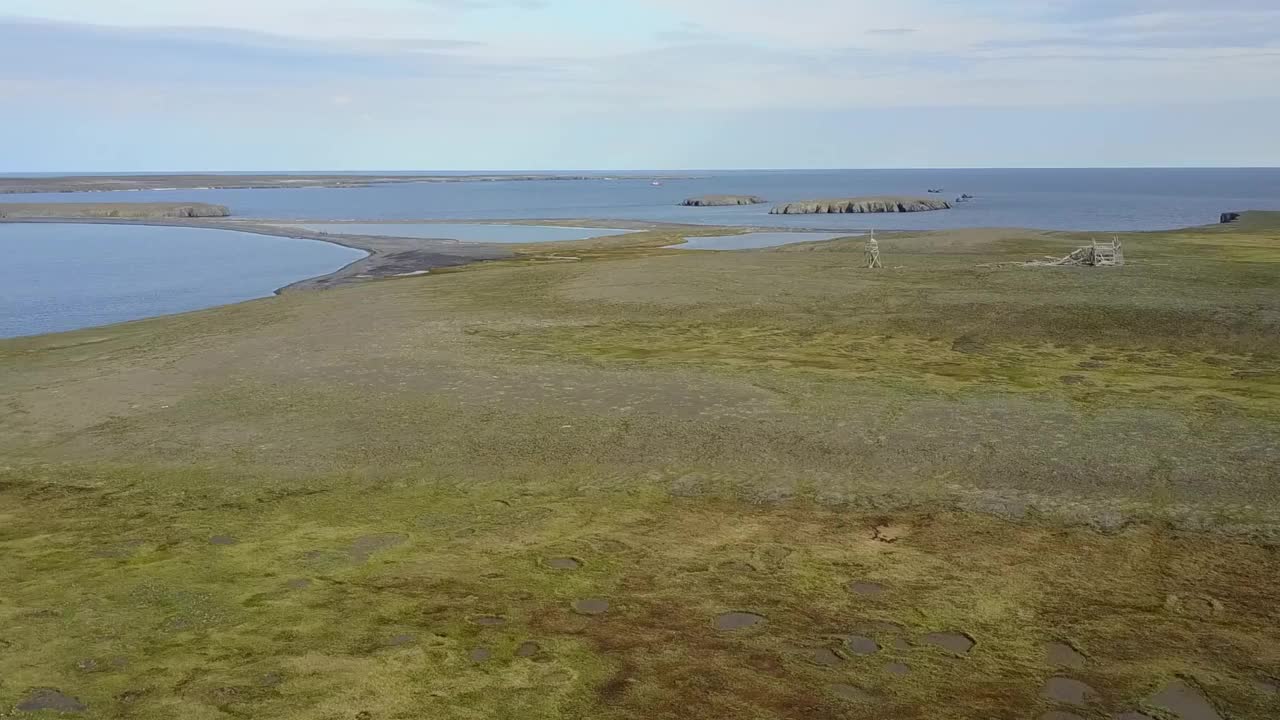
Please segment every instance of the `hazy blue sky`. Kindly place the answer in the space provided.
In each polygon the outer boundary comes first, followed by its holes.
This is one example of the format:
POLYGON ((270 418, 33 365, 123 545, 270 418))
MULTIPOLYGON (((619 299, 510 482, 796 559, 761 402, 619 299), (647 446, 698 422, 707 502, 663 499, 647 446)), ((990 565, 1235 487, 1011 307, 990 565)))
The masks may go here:
POLYGON ((1280 2, 1274 0, 414 0, 0 0, 0 172, 76 170, 289 169, 503 169, 1205 165, 1280 165, 1280 2))

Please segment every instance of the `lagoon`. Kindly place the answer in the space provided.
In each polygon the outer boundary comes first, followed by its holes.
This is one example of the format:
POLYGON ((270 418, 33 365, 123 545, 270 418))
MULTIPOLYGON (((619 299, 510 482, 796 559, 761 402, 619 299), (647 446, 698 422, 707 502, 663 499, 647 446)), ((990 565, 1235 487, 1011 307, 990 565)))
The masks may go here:
POLYGON ((210 229, 119 225, 0 223, 0 338, 71 330, 205 308, 273 295, 274 291, 291 283, 332 272, 363 257, 366 253, 330 243, 210 229))

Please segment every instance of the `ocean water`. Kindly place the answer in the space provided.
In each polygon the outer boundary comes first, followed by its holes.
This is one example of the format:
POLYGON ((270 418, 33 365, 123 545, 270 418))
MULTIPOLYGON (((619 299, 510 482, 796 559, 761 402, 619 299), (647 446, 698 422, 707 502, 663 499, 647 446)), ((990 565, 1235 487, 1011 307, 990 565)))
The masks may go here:
POLYGON ((112 225, 66 224, 0 224, 0 338, 70 330, 210 307, 271 295, 275 290, 293 282, 332 272, 364 256, 363 252, 323 242, 272 237, 220 230, 112 225))
POLYGON ((578 240, 619 235, 635 232, 631 230, 506 224, 394 223, 310 223, 300 226, 306 229, 329 234, 352 234, 377 235, 431 239, 449 239, 465 242, 515 243, 533 243, 578 240))
POLYGON ((199 201, 226 204, 240 217, 321 220, 584 218, 823 229, 940 229, 962 227, 1021 227, 1090 230, 1157 230, 1216 222, 1222 212, 1249 209, 1280 209, 1280 168, 1253 169, 1047 169, 773 171, 689 172, 692 178, 667 180, 657 187, 640 178, 519 182, 425 183, 341 189, 198 190, 2 196, 0 201, 50 202, 103 201, 199 201), (677 204, 686 197, 711 193, 756 194, 772 202, 847 196, 899 194, 921 195, 938 186, 947 190, 941 197, 952 200, 964 193, 977 197, 948 211, 897 215, 769 216, 771 204, 728 208, 682 208, 677 204))

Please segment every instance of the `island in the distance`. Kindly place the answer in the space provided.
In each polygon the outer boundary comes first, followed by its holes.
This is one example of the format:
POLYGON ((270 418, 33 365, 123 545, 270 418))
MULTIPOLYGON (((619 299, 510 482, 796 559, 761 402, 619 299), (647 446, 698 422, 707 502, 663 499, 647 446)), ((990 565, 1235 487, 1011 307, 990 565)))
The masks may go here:
POLYGON ((220 218, 230 216, 231 212, 226 206, 203 203, 0 203, 0 219, 150 219, 173 218, 220 218))
POLYGON ((705 207, 738 206, 762 204, 767 201, 757 196, 741 195, 705 195, 684 200, 681 205, 687 207, 705 207))
POLYGON ((805 214, 869 213, 897 213, 918 212, 951 209, 951 203, 940 199, 901 197, 863 197, 855 198, 802 201, 787 203, 774 207, 769 213, 776 215, 805 214))

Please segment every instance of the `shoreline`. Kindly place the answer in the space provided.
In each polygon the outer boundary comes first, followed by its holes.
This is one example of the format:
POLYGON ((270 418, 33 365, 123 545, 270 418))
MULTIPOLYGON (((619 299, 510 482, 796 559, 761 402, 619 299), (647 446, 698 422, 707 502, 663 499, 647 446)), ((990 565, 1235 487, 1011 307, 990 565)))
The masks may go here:
MULTIPOLYGON (((370 281, 423 276, 437 269, 454 268, 496 260, 515 260, 542 256, 561 261, 554 251, 626 247, 624 239, 655 232, 683 232, 691 234, 650 248, 656 250, 679 250, 689 236, 743 234, 762 232, 840 232, 852 237, 866 235, 867 229, 804 227, 694 225, 632 220, 615 220, 588 218, 512 219, 284 220, 225 217, 123 217, 0 217, 0 224, 74 224, 198 228, 322 242, 364 252, 364 256, 332 272, 300 280, 272 290, 274 296, 297 291, 322 290, 370 281), (485 224, 627 229, 636 232, 608 237, 538 243, 486 243, 439 239, 359 234, 348 235, 319 232, 302 226, 314 222, 345 224, 421 225, 426 224, 485 224)), ((930 231, 879 229, 887 240, 897 234, 965 234, 983 231, 1012 230, 1041 233, 1052 232, 1065 237, 1089 231, 1040 231, 1028 228, 956 228, 930 231)), ((1185 229, 1232 227, 1211 223, 1185 229)), ((1161 233, 1168 230, 1144 230, 1119 234, 1161 233)), ((1269 211, 1243 211, 1241 217, 1264 214, 1269 211)), ((61 332, 73 332, 117 324, 110 323, 61 332)), ((55 332, 15 337, 28 338, 60 333, 55 332)), ((167 316, 163 314, 143 317, 129 322, 167 316)), ((766 251, 778 248, 755 248, 747 250, 766 251)), ((743 252, 733 251, 701 250, 705 252, 743 252)))

